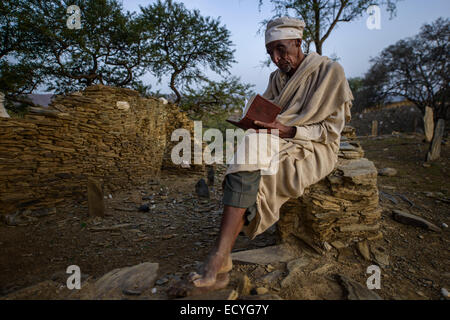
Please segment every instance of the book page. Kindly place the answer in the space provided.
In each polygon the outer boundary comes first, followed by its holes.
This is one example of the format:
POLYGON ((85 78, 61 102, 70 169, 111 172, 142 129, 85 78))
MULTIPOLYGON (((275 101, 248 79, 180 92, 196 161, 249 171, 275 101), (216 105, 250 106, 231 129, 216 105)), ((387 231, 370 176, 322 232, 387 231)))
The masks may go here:
POLYGON ((252 96, 245 106, 244 108, 240 119, 243 119, 247 113, 248 110, 250 105, 251 105, 253 101, 256 96, 255 94, 254 96, 252 96))

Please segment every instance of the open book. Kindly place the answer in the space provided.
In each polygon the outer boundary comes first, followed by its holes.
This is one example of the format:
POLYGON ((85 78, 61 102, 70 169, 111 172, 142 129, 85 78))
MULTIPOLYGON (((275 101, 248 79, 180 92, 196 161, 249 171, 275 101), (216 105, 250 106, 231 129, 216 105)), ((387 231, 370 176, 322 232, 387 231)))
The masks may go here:
POLYGON ((258 129, 262 128, 252 123, 256 120, 264 122, 273 122, 277 116, 281 111, 281 107, 280 107, 258 94, 251 99, 247 104, 240 119, 235 116, 229 117, 226 121, 235 125, 245 130, 252 128, 254 129, 258 129))

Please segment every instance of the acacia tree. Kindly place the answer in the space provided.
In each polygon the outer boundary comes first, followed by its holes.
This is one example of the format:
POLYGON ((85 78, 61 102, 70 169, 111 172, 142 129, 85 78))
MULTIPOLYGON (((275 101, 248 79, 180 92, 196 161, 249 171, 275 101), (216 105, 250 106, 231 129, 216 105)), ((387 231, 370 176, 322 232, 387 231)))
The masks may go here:
POLYGON ((149 57, 143 44, 140 27, 133 12, 123 13, 121 4, 115 0, 89 0, 85 1, 75 0, 52 0, 48 1, 32 0, 5 1, 4 9, 10 9, 0 23, 1 38, 12 39, 1 50, 4 55, 0 57, 2 68, 0 75, 0 83, 8 98, 14 100, 22 93, 30 93, 45 82, 47 90, 58 93, 79 90, 93 84, 103 84, 123 87, 128 86, 132 87, 142 85, 138 78, 145 70, 142 61, 143 55, 149 57), (81 29, 68 29, 67 22, 69 15, 66 9, 71 5, 77 5, 81 10, 81 29), (16 81, 12 81, 16 73, 27 77, 15 77, 16 81))
POLYGON ((435 119, 441 118, 448 119, 448 102, 450 91, 449 83, 450 73, 450 19, 439 18, 432 23, 422 26, 420 33, 414 37, 401 40, 383 50, 379 56, 371 60, 372 64, 364 79, 364 87, 371 89, 377 100, 382 101, 394 96, 401 96, 411 101, 424 113, 427 106, 433 108, 435 119))
MULTIPOLYGON (((31 93, 43 80, 42 75, 37 72, 39 65, 33 59, 33 52, 32 47, 36 45, 32 29, 28 27, 20 17, 23 13, 23 6, 25 2, 20 0, 15 1, 9 0, 5 0, 0 3, 0 91, 7 94, 7 98, 12 98, 16 102, 22 102, 27 100, 19 96, 27 93, 31 93)), ((7 106, 11 105, 9 100, 7 100, 7 106)))
POLYGON ((254 85, 242 83, 239 77, 232 76, 218 81, 206 80, 200 88, 192 88, 191 86, 187 86, 182 98, 181 103, 182 108, 191 113, 195 113, 197 117, 201 117, 205 113, 213 114, 222 111, 232 111, 237 108, 242 108, 245 102, 245 100, 255 93, 251 89, 254 85))
MULTIPOLYGON (((309 53, 310 44, 314 43, 317 53, 322 55, 322 51, 323 45, 326 40, 339 23, 352 21, 362 16, 370 5, 385 5, 392 18, 395 13, 397 0, 359 0, 355 1, 349 0, 269 0, 274 6, 275 17, 292 14, 303 19, 306 25, 304 31, 303 40, 305 51, 309 53)), ((264 0, 259 0, 260 8, 264 0)), ((266 24, 267 20, 262 23, 266 24)))
POLYGON ((219 19, 214 19, 210 17, 203 17, 198 10, 189 10, 181 3, 177 3, 170 0, 164 1, 160 0, 146 7, 141 7, 142 12, 139 18, 144 29, 143 35, 151 52, 150 59, 145 58, 145 62, 160 81, 166 76, 170 77, 169 85, 176 96, 175 103, 179 103, 182 97, 181 92, 182 88, 200 80, 206 80, 203 70, 207 68, 219 74, 227 71, 235 61, 233 58, 234 52, 231 48, 230 32, 226 27, 221 25, 219 19))

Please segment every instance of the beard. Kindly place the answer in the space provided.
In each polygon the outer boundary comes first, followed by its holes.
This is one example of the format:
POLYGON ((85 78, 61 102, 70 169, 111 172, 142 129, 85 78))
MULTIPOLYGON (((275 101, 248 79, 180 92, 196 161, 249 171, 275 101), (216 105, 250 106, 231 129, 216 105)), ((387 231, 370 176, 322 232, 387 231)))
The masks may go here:
POLYGON ((278 66, 280 70, 284 73, 287 73, 291 71, 292 69, 292 67, 290 63, 284 63, 286 64, 281 64, 278 66))

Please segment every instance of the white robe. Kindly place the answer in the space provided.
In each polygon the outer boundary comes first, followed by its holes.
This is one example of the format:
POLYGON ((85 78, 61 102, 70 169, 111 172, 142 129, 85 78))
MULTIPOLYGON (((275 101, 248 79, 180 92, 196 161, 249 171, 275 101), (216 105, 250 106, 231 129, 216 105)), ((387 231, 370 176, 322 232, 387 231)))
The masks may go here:
POLYGON ((249 158, 251 153, 256 152, 260 155, 255 163, 239 164, 229 164, 226 174, 242 171, 262 170, 262 175, 256 201, 257 212, 256 216, 249 225, 244 227, 244 232, 252 239, 279 220, 279 210, 283 204, 291 198, 296 198, 302 195, 306 187, 316 183, 328 175, 335 168, 340 141, 340 134, 346 122, 350 120, 350 109, 353 97, 343 70, 339 63, 333 61, 326 57, 311 52, 303 61, 292 77, 289 79, 278 69, 271 74, 268 87, 263 96, 281 106, 283 110, 277 118, 284 125, 298 127, 295 137, 282 139, 269 134, 271 143, 267 152, 261 152, 253 140, 256 133, 247 133, 238 148, 234 158, 239 158, 238 152, 244 153, 249 158), (276 170, 274 174, 270 174, 270 170, 276 170))

